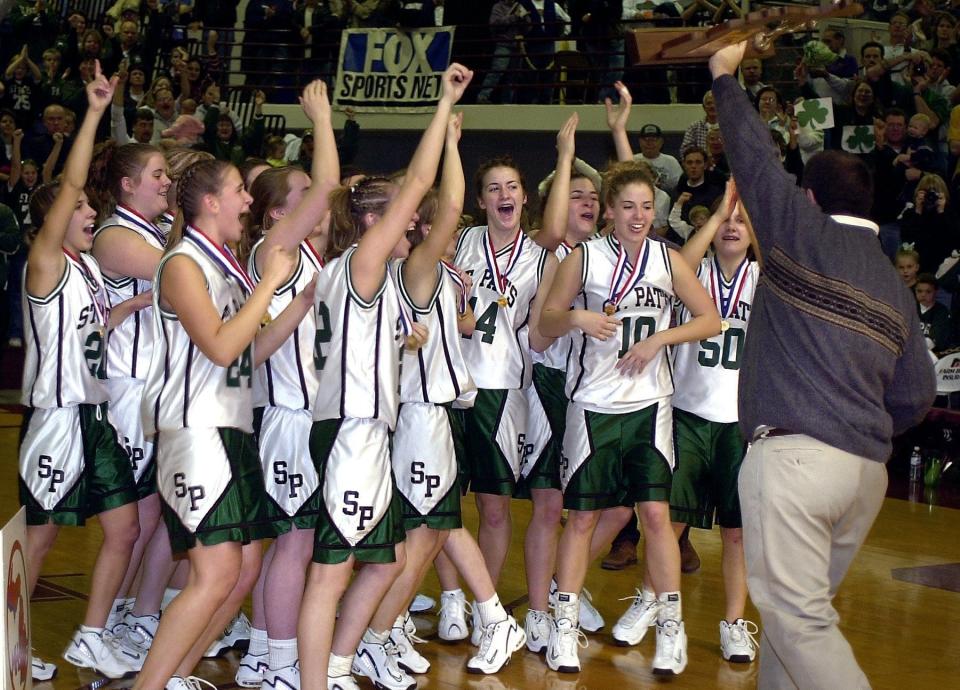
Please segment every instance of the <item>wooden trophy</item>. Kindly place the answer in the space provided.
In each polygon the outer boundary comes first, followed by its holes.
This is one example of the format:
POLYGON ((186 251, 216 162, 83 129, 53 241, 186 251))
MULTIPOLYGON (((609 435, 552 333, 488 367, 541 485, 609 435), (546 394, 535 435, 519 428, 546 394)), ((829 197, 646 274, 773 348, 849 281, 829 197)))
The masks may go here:
POLYGON ((814 30, 818 21, 829 18, 857 16, 863 12, 861 4, 852 0, 834 0, 826 7, 794 6, 766 8, 742 14, 733 0, 722 0, 714 16, 719 19, 727 12, 738 15, 711 27, 690 27, 635 29, 627 32, 627 47, 634 66, 706 62, 716 51, 726 46, 747 40, 747 57, 771 57, 774 53, 774 40, 785 33, 814 30))

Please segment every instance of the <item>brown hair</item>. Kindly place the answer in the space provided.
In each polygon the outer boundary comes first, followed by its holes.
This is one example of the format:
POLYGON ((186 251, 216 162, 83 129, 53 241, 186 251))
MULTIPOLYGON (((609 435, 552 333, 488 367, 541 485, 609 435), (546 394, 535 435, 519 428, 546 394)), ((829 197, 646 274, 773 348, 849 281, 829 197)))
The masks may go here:
POLYGON ((257 176, 250 188, 249 192, 253 198, 250 208, 250 221, 246 225, 238 249, 238 259, 245 265, 255 244, 264 233, 271 228, 275 221, 270 214, 270 210, 283 206, 290 192, 290 176, 294 173, 303 171, 291 166, 267 169, 257 176))
MULTIPOLYGON (((526 179, 522 171, 509 154, 503 154, 482 162, 476 172, 474 178, 475 193, 478 200, 482 196, 484 183, 483 182, 485 175, 491 170, 498 167, 503 167, 511 169, 517 173, 522 192, 529 197, 526 179)), ((529 216, 525 204, 521 209, 521 228, 525 228, 529 227, 529 216)), ((486 210, 478 208, 479 215, 486 221, 486 210)))
POLYGON ((395 185, 384 177, 366 177, 350 187, 342 186, 335 188, 330 195, 331 222, 330 237, 326 254, 327 260, 338 257, 361 238, 366 228, 362 217, 367 213, 383 214, 391 199, 391 190, 395 185))
POLYGON ((167 250, 172 249, 182 238, 185 225, 192 222, 200 212, 204 196, 208 194, 218 194, 221 190, 226 173, 233 167, 230 162, 213 159, 203 159, 195 162, 186 168, 181 175, 177 191, 177 202, 178 210, 172 227, 167 239, 167 250))
POLYGON ((52 206, 60 188, 60 179, 58 178, 50 182, 39 185, 31 195, 29 203, 29 209, 31 221, 35 230, 31 235, 31 240, 43 225, 46 215, 52 206))
POLYGON ((612 163, 603 176, 603 199, 606 206, 611 206, 615 197, 629 184, 639 184, 648 186, 655 196, 655 178, 651 167, 647 164, 630 160, 612 163))
POLYGON ((214 156, 208 152, 200 151, 184 147, 172 147, 165 152, 168 168, 168 176, 172 182, 168 190, 168 206, 170 202, 176 203, 179 182, 185 171, 190 165, 203 160, 214 160, 214 156))
POLYGON ((102 217, 107 215, 117 203, 121 201, 123 196, 122 179, 126 177, 139 184, 141 174, 149 157, 154 154, 162 154, 161 150, 149 144, 133 143, 119 145, 109 139, 96 149, 91 165, 90 176, 90 187, 95 190, 98 202, 98 211, 102 217))

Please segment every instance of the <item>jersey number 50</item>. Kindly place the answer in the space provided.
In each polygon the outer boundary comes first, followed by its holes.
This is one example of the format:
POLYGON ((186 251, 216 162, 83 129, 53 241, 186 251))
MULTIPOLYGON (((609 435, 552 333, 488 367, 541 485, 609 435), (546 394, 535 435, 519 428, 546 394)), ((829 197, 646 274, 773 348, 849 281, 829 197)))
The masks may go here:
POLYGON ((742 352, 745 336, 745 331, 741 328, 731 327, 723 333, 723 344, 710 340, 700 340, 701 349, 698 355, 698 363, 704 367, 715 367, 719 365, 728 370, 740 370, 740 356, 742 352))

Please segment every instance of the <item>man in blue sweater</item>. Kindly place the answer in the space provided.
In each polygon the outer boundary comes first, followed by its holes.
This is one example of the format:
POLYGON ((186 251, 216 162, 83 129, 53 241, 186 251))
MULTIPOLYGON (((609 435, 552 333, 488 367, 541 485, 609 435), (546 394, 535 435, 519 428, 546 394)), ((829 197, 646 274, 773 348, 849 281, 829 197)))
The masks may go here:
POLYGON ((855 156, 834 150, 818 154, 808 161, 800 188, 782 167, 766 128, 734 77, 746 48, 743 43, 720 50, 710 59, 714 95, 730 167, 755 230, 764 263, 753 306, 739 381, 739 418, 744 433, 752 442, 740 472, 739 485, 749 592, 763 619, 759 688, 869 688, 869 683, 837 625, 838 615, 831 602, 880 509, 887 485, 886 463, 891 453, 891 438, 921 421, 935 397, 934 375, 918 323, 915 302, 880 249, 877 224, 867 219, 872 199, 870 171, 855 156))

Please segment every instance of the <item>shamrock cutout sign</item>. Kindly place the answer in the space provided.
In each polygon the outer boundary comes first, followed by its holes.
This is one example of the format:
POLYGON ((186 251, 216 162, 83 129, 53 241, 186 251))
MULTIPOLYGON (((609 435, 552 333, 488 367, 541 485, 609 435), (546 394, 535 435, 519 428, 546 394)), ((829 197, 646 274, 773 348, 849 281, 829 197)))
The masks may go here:
POLYGON ((816 130, 821 130, 831 128, 834 126, 832 99, 828 98, 821 98, 817 99, 807 99, 795 104, 795 111, 800 127, 808 128, 816 130))
POLYGON ((852 153, 867 153, 873 151, 876 145, 873 127, 866 125, 848 126, 843 127, 842 138, 842 150, 852 153))

